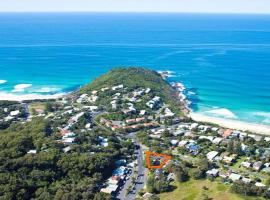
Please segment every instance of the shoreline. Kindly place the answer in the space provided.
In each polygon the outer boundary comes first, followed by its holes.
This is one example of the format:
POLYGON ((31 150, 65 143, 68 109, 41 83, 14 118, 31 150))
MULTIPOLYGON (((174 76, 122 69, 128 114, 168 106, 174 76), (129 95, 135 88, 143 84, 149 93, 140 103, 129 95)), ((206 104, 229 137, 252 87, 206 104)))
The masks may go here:
POLYGON ((199 122, 211 123, 216 124, 222 127, 226 128, 235 129, 241 131, 247 131, 258 134, 262 135, 266 135, 270 136, 270 126, 259 124, 240 121, 229 119, 214 117, 207 116, 202 114, 191 112, 187 115, 193 120, 199 122))
POLYGON ((0 101, 19 101, 17 102, 36 100, 42 100, 57 99, 62 97, 66 95, 68 95, 68 93, 61 93, 50 95, 32 94, 14 94, 4 93, 0 93, 0 101))
MULTIPOLYGON (((244 131, 248 131, 257 134, 266 135, 270 135, 270 126, 266 125, 253 123, 218 117, 209 116, 198 113, 193 112, 190 107, 190 102, 184 92, 186 89, 184 85, 180 82, 169 82, 172 87, 178 92, 180 101, 183 103, 186 117, 190 117, 193 120, 198 122, 211 123, 216 124, 222 127, 244 131)), ((0 91, 0 101, 16 101, 20 102, 24 101, 47 100, 54 99, 58 99, 68 95, 70 93, 61 93, 49 95, 33 94, 19 94, 1 93, 0 91)), ((164 72, 160 71, 158 72, 165 80, 174 72, 168 71, 164 72)))
MULTIPOLYGON (((244 131, 248 131, 257 134, 270 136, 270 126, 266 125, 241 121, 230 119, 223 118, 219 117, 208 116, 203 114, 193 112, 191 108, 190 107, 190 102, 187 97, 184 93, 186 90, 186 88, 183 83, 179 82, 170 82, 171 86, 179 93, 180 103, 181 101, 184 105, 184 114, 188 117, 197 122, 211 123, 216 124, 224 128, 235 129, 235 130, 244 131)), ((158 73, 166 80, 174 72, 168 71, 159 71, 158 73)))

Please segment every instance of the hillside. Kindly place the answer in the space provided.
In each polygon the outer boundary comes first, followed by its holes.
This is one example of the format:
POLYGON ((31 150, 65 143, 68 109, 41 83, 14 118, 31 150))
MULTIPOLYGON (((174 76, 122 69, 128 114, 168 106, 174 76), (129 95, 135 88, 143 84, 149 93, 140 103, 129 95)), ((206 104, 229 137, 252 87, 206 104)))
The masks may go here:
MULTIPOLYGON (((170 84, 163 79, 160 74, 155 71, 144 68, 133 67, 131 68, 117 68, 113 69, 107 73, 94 80, 91 84, 87 85, 80 89, 78 93, 81 94, 85 93, 88 94, 95 90, 99 91, 103 88, 109 88, 118 85, 123 84, 128 91, 132 91, 141 88, 150 88, 155 96, 159 96, 163 99, 166 104, 170 105, 173 110, 178 113, 181 113, 180 106, 179 102, 175 100, 177 96, 176 91, 172 88, 170 84)), ((104 97, 99 100, 105 106, 108 101, 111 94, 109 91, 104 97)))

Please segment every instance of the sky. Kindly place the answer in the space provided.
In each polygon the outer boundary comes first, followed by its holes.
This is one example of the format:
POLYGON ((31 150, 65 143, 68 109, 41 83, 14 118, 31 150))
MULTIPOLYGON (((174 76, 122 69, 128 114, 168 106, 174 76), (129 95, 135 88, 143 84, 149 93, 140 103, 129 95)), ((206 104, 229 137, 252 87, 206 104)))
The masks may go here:
POLYGON ((265 13, 270 14, 270 0, 0 0, 0 12, 188 12, 197 13, 195 12, 204 13, 265 13))

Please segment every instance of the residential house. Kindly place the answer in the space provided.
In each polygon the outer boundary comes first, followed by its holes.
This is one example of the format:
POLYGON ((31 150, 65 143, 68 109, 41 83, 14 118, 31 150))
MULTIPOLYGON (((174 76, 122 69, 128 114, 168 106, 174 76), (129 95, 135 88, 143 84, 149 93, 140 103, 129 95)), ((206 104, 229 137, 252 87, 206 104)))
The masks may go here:
POLYGON ((173 117, 175 115, 169 108, 165 108, 164 113, 165 113, 165 117, 173 117))
POLYGON ((10 114, 10 116, 14 116, 12 117, 17 116, 21 113, 20 112, 19 110, 14 110, 16 111, 11 111, 10 114))
POLYGON ((160 104, 161 98, 157 96, 153 98, 153 99, 146 103, 147 106, 152 109, 158 107, 159 102, 160 104))
POLYGON ((179 142, 179 140, 171 140, 170 142, 173 146, 177 146, 177 145, 179 142))
POLYGON ((177 130, 172 133, 174 136, 180 136, 184 135, 185 131, 183 130, 177 130))
POLYGON ((62 138, 62 142, 66 144, 71 144, 75 142, 75 138, 71 137, 73 138, 68 137, 66 138, 62 138))
POLYGON ((188 141, 186 140, 181 140, 178 144, 179 147, 184 147, 187 143, 188 145, 188 141))
POLYGON ((211 143, 214 139, 214 137, 212 136, 200 136, 199 138, 200 140, 205 139, 210 141, 211 143))
POLYGON ((242 166, 246 168, 249 168, 253 165, 249 162, 242 162, 241 165, 242 166))
POLYGON ((71 151, 71 147, 70 146, 66 146, 68 147, 63 148, 63 150, 66 154, 67 153, 71 151))
POLYGON ((210 170, 209 170, 206 172, 207 176, 217 177, 219 172, 219 169, 212 169, 210 170))
POLYGON ((142 196, 144 200, 146 200, 150 199, 153 195, 154 194, 150 193, 147 192, 142 196))
POLYGON ((251 183, 253 181, 249 178, 243 177, 242 180, 244 183, 251 183))
POLYGON ((102 187, 101 192, 109 194, 112 194, 116 192, 118 188, 118 185, 113 185, 111 184, 109 185, 105 188, 103 188, 102 187))
POLYGON ((124 89, 122 88, 124 87, 122 83, 121 85, 113 86, 112 89, 114 91, 120 89, 124 89))
POLYGON ((212 143, 218 145, 222 142, 223 138, 219 137, 217 137, 213 139, 212 143))
POLYGON ((36 154, 37 152, 37 150, 30 150, 26 153, 29 154, 36 154))
POLYGON ((264 164, 260 161, 256 161, 258 162, 253 163, 253 169, 257 171, 260 171, 263 165, 264 164))
POLYGON ((220 153, 216 151, 212 151, 208 153, 207 154, 206 156, 209 161, 213 161, 215 157, 220 153))
POLYGON ((260 182, 256 182, 255 185, 255 186, 260 187, 266 187, 266 185, 260 182))
POLYGON ((230 179, 234 182, 240 180, 241 179, 241 175, 235 173, 231 173, 229 176, 229 180, 230 179))
POLYGON ((143 116, 147 113, 146 112, 145 110, 141 110, 139 114, 139 115, 143 116))
POLYGON ((230 156, 224 156, 223 158, 223 162, 224 162, 228 164, 232 164, 234 161, 235 163, 235 161, 237 157, 237 156, 238 155, 234 154, 230 156))
POLYGON ((230 135, 231 137, 231 135, 233 132, 233 130, 229 129, 227 129, 223 134, 222 136, 225 138, 228 138, 230 135))
POLYGON ((193 130, 198 128, 199 124, 197 123, 192 123, 190 126, 190 130, 193 130))
POLYGON ((199 153, 199 149, 200 149, 199 145, 198 145, 194 143, 189 143, 186 147, 192 155, 197 155, 199 153))

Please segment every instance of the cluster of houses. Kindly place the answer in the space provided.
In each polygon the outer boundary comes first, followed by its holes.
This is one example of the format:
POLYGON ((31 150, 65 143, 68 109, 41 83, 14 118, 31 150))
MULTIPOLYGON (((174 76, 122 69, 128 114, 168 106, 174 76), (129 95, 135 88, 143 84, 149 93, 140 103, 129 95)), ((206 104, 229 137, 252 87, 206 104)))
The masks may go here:
POLYGON ((82 103, 86 103, 91 102, 89 103, 94 103, 96 102, 98 98, 97 93, 97 91, 92 91, 90 96, 87 94, 82 94, 78 99, 77 97, 76 102, 82 104, 82 103))
POLYGON ((147 122, 146 118, 142 118, 128 119, 124 121, 106 120, 108 119, 101 118, 100 121, 100 123, 111 129, 113 131, 117 131, 121 130, 128 131, 137 131, 144 128, 150 128, 158 126, 159 125, 155 122, 147 122))
POLYGON ((207 176, 215 178, 218 177, 220 177, 225 180, 229 180, 233 182, 241 181, 245 183, 254 183, 255 186, 260 187, 266 187, 266 185, 261 182, 257 181, 253 181, 251 178, 243 176, 241 174, 231 171, 233 170, 223 171, 218 168, 214 168, 210 170, 209 170, 206 172, 207 176))
POLYGON ((101 192, 109 194, 116 194, 118 190, 119 191, 122 186, 124 182, 127 178, 130 172, 130 170, 126 165, 126 160, 120 160, 116 162, 116 164, 117 168, 113 171, 112 176, 106 180, 106 181, 103 188, 101 188, 101 192))
POLYGON ((147 106, 152 109, 157 108, 159 108, 160 107, 161 99, 159 96, 155 96, 155 97, 146 103, 147 106))
POLYGON ((58 142, 61 142, 67 145, 74 143, 76 138, 76 134, 70 130, 72 126, 76 124, 81 117, 85 114, 84 112, 80 112, 78 113, 73 116, 68 120, 68 124, 63 128, 60 131, 61 137, 62 137, 60 141, 58 142))
POLYGON ((20 103, 22 104, 17 104, 16 106, 12 106, 8 107, 0 108, 0 122, 19 121, 26 120, 27 116, 26 114, 27 112, 26 108, 27 108, 24 103, 20 103))
MULTIPOLYGON (((230 141, 236 141, 240 144, 241 152, 248 153, 250 148, 249 144, 246 144, 246 139, 251 138, 253 139, 255 143, 263 141, 265 142, 269 142, 270 138, 265 136, 257 135, 236 130, 220 128, 209 125, 203 125, 198 123, 188 122, 181 122, 181 123, 168 126, 157 127, 149 131, 149 136, 154 139, 162 139, 162 133, 167 130, 170 134, 170 144, 172 149, 183 148, 187 150, 190 154, 190 156, 196 156, 203 153, 210 162, 215 163, 216 168, 207 171, 208 176, 216 177, 220 176, 224 179, 229 180, 233 182, 238 181, 242 181, 246 183, 253 183, 259 187, 265 187, 264 180, 270 172, 270 163, 262 160, 255 160, 249 159, 248 161, 244 161, 239 165, 243 168, 247 169, 246 171, 248 174, 248 169, 253 172, 254 177, 256 177, 256 173, 264 172, 264 176, 259 176, 261 181, 248 177, 246 173, 242 174, 241 170, 232 168, 239 158, 237 154, 224 151, 224 147, 220 153, 218 150, 205 153, 207 151, 206 147, 202 148, 200 140, 206 140, 210 142, 217 148, 229 144, 230 141), (223 168, 227 169, 225 172, 223 168)), ((262 152, 261 158, 270 158, 270 148, 261 147, 260 150, 262 152)), ((244 158, 249 158, 246 156, 240 155, 244 158)))

